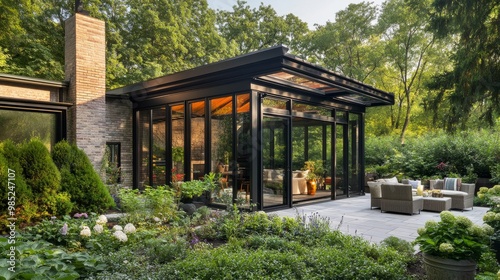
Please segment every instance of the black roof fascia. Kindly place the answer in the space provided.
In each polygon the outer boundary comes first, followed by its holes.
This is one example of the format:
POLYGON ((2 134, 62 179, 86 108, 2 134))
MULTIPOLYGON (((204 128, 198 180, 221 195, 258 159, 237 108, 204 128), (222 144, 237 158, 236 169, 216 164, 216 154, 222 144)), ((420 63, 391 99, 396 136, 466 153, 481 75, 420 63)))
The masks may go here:
POLYGON ((285 46, 278 46, 240 56, 190 69, 128 86, 109 91, 105 94, 110 95, 115 95, 130 94, 132 99, 136 96, 142 96, 146 94, 163 91, 169 91, 181 88, 185 88, 191 86, 205 84, 208 82, 216 82, 224 77, 228 78, 240 75, 248 76, 253 68, 260 68, 265 69, 267 64, 265 62, 270 60, 282 58, 288 50, 285 46))
POLYGON ((27 84, 41 86, 56 88, 64 88, 68 87, 69 83, 69 82, 65 81, 61 82, 42 79, 16 75, 6 74, 0 73, 0 82, 4 82, 17 83, 27 84))
POLYGON ((17 108, 28 107, 32 109, 39 109, 43 111, 46 110, 53 110, 55 111, 66 110, 74 104, 62 102, 56 102, 42 101, 25 99, 5 97, 0 97, 0 108, 6 108, 15 109, 17 108))
MULTIPOLYGON (((262 81, 265 79, 256 79, 257 77, 285 70, 318 80, 345 90, 331 94, 317 95, 328 101, 357 107, 362 106, 368 107, 394 104, 394 95, 388 93, 306 61, 293 55, 287 53, 288 49, 282 45, 266 49, 214 63, 157 78, 106 92, 107 97, 128 96, 133 102, 144 102, 150 99, 154 99, 158 101, 146 102, 152 105, 157 103, 165 93, 172 94, 183 91, 190 91, 234 83, 238 84, 244 80, 250 79, 254 82, 258 80, 262 81), (354 101, 352 102, 335 98, 335 94, 342 96, 346 94, 356 94, 369 97, 379 102, 371 102, 369 106, 354 101)), ((298 88, 291 85, 287 86, 285 82, 279 87, 298 88)), ((269 83, 275 85, 280 83, 269 83)), ((307 89, 302 92, 307 93, 307 89)), ((314 93, 312 89, 309 93, 314 93)))

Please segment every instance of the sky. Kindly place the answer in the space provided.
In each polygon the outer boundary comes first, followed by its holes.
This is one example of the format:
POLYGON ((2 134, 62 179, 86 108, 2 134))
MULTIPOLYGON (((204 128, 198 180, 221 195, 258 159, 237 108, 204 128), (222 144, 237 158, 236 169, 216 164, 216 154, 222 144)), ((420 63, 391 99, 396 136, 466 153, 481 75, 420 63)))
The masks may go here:
MULTIPOLYGON (((302 21, 307 22, 310 29, 314 30, 314 24, 324 25, 328 21, 334 22, 335 18, 335 15, 338 11, 343 10, 350 4, 363 2, 363 0, 246 0, 247 4, 253 8, 258 8, 261 3, 272 6, 278 15, 281 16, 291 13, 299 17, 302 21)), ((207 0, 210 7, 216 10, 224 10, 233 11, 232 7, 237 4, 237 0, 207 0)), ((365 0, 371 2, 380 7, 383 1, 384 0, 365 0)))

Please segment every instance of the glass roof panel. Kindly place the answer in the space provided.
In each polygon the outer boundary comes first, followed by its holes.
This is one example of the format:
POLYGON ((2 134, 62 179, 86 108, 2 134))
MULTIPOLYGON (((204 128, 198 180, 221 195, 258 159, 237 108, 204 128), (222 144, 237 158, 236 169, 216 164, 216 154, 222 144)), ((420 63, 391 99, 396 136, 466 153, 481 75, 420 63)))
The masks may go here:
POLYGON ((268 75, 266 76, 268 77, 288 82, 301 86, 316 90, 327 91, 331 91, 338 90, 338 88, 333 87, 330 85, 323 83, 301 76, 282 71, 283 72, 279 72, 268 75))

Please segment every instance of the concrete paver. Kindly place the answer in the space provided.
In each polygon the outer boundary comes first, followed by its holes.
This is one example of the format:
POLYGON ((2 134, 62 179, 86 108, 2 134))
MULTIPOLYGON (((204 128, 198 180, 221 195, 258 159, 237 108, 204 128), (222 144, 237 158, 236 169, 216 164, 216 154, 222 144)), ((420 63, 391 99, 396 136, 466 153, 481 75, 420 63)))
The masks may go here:
MULTIPOLYGON (((269 213, 281 216, 287 216, 294 217, 298 214, 303 215, 310 215, 316 212, 321 217, 329 218, 331 222, 330 225, 332 229, 337 229, 346 234, 360 236, 373 243, 378 243, 391 235, 412 242, 418 236, 417 229, 424 226, 425 222, 429 220, 440 221, 439 213, 433 212, 423 211, 419 214, 411 215, 395 213, 381 213, 380 209, 370 209, 370 194, 362 196, 323 202, 315 204, 303 205, 288 209, 271 212, 269 213)), ((482 218, 489 208, 483 207, 475 207, 471 210, 450 210, 456 215, 462 215, 467 217, 476 224, 483 225, 482 218)))

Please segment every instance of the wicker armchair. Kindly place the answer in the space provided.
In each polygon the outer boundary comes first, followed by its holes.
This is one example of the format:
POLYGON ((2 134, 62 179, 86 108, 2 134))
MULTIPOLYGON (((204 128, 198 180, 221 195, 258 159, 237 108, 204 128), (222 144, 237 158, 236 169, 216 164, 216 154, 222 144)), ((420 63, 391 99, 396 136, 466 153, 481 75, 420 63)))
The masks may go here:
POLYGON ((393 212, 404 213, 412 215, 415 213, 420 213, 423 208, 423 198, 419 196, 413 196, 412 191, 412 186, 408 184, 382 184, 381 187, 382 196, 381 201, 381 212, 393 212))
POLYGON ((371 204, 371 209, 378 208, 380 208, 380 203, 382 195, 381 194, 381 184, 374 183, 370 182, 368 182, 369 190, 370 190, 371 204))

